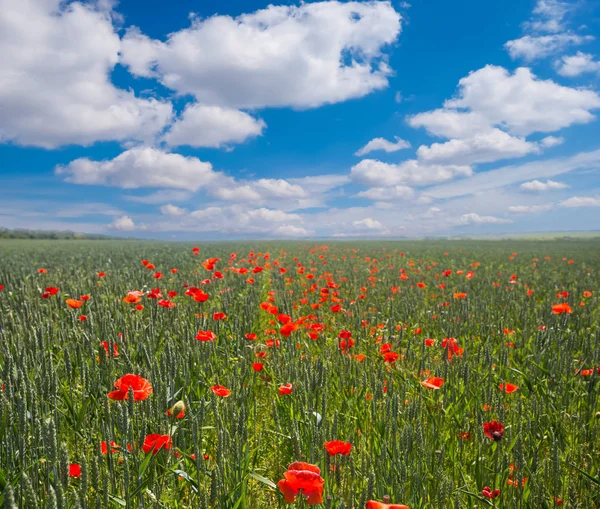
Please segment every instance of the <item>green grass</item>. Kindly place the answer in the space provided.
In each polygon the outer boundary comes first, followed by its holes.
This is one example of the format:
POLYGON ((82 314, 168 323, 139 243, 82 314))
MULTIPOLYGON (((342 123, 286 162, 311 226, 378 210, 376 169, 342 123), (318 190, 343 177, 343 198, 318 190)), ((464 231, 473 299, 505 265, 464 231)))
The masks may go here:
POLYGON ((600 403, 598 399, 600 240, 576 239, 568 241, 436 241, 315 243, 273 242, 199 244, 200 256, 193 256, 192 245, 136 241, 0 240, 0 356, 0 493, 7 507, 270 508, 287 506, 275 485, 291 462, 304 461, 318 465, 325 481, 324 508, 362 508, 369 499, 403 503, 413 508, 488 507, 554 508, 553 496, 564 500, 563 508, 600 507, 600 403), (127 373, 139 374, 151 382, 154 393, 145 401, 110 401, 107 396, 116 380, 127 373), (159 306, 158 299, 142 296, 143 311, 122 301, 129 291, 159 289, 164 296, 175 290, 174 309, 159 306), (173 447, 153 455, 142 451, 145 436, 154 433, 172 436, 173 447), (268 300, 300 326, 288 337, 281 336, 279 318, 260 308, 268 300), (336 439, 353 443, 350 455, 329 457, 322 443, 336 439), (495 420, 505 423, 505 434, 498 443, 484 436, 483 423, 495 420), (346 353, 339 346, 338 333, 348 329, 356 344, 346 353), (169 418, 165 412, 181 399, 187 408, 184 419, 169 418), (198 302, 183 293, 192 285, 211 295, 207 302, 198 302), (441 340, 453 337, 463 353, 450 359, 441 340), (419 382, 433 376, 446 380, 439 390, 426 389, 419 382), (400 355, 396 363, 385 363, 381 351, 384 344, 400 355), (118 344, 119 357, 106 357, 100 341, 118 344), (218 339, 206 342, 195 340, 198 330, 213 330, 218 339), (91 296, 78 310, 67 307, 65 299, 91 296), (232 390, 228 398, 216 397, 209 388, 218 384, 232 390), (99 443, 114 441, 120 446, 116 452, 102 455, 99 443), (573 314, 552 314, 552 304, 569 303, 573 314), (492 502, 480 494, 485 485, 502 491, 492 502), (500 391, 497 385, 509 382, 520 388, 510 395, 500 391), (293 393, 279 397, 278 386, 291 382, 293 393), (221 259, 210 272, 200 263, 212 257, 221 259), (69 477, 69 464, 81 465, 81 477, 69 477), (48 286, 60 291, 46 299, 40 297, 48 286), (227 320, 213 320, 214 312, 225 312, 227 320), (249 267, 250 274, 239 274, 231 268, 249 267), (253 371, 254 362, 264 362, 264 371, 253 371), (140 260, 147 259, 157 268, 147 270, 140 260), (528 478, 522 487, 507 482, 528 478), (435 346, 425 346, 426 337, 437 340, 435 346), (465 299, 453 298, 459 291, 467 294, 465 299), (341 312, 330 310, 339 301, 341 312), (266 346, 276 338, 280 346, 266 346))

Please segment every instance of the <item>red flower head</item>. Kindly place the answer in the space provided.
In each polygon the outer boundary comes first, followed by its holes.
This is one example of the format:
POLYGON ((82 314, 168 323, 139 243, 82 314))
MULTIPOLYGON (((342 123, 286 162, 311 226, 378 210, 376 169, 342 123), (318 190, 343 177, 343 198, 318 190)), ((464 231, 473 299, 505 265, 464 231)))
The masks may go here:
POLYGON ((499 441, 503 438, 504 432, 504 426, 501 422, 495 421, 487 422, 483 423, 485 435, 489 438, 495 441, 499 441))
POLYGON ((228 397, 231 393, 231 391, 225 387, 220 385, 216 385, 211 387, 211 391, 216 395, 222 397, 228 397))
POLYGON ((195 339, 199 341, 203 341, 204 342, 208 341, 212 341, 216 339, 216 334, 212 331, 211 330, 205 331, 200 330, 197 334, 195 339))
POLYGON ((114 384, 117 390, 109 392, 108 396, 110 399, 120 401, 128 399, 129 388, 133 389, 134 401, 142 401, 148 398, 152 394, 153 390, 152 386, 149 381, 138 375, 131 374, 127 374, 117 380, 114 384))
POLYGON ((296 462, 289 465, 288 469, 284 474, 284 478, 278 482, 278 486, 283 494, 286 503, 293 503, 300 491, 306 498, 307 505, 314 505, 321 504, 324 486, 324 480, 320 475, 320 470, 317 466, 303 462, 296 462))
POLYGON ((423 386, 427 388, 436 390, 441 388, 441 387, 445 382, 446 381, 442 378, 438 377, 431 377, 419 383, 423 386))
POLYGON ((81 466, 78 464, 70 464, 69 467, 69 475, 70 477, 79 478, 81 475, 81 466))
POLYGON ((220 320, 224 320, 228 317, 227 316, 224 312, 215 312, 213 315, 213 320, 217 320, 216 321, 220 320))
POLYGON ((572 310, 568 303, 562 303, 558 304, 552 305, 552 313, 555 314, 572 314, 572 310))
POLYGON ((513 384, 509 383, 504 384, 500 383, 499 386, 500 391, 507 393, 505 394, 510 394, 518 390, 520 388, 519 387, 513 384))
POLYGON ((292 393, 293 387, 291 383, 287 383, 279 386, 278 390, 279 396, 288 395, 292 393))
POLYGON ((264 364, 262 363, 257 362, 252 364, 252 367, 254 371, 259 372, 263 370, 264 368, 264 364))
POLYGON ((334 441, 325 442, 324 445, 327 452, 330 456, 340 455, 347 456, 349 455, 352 449, 352 444, 349 442, 345 442, 338 440, 332 440, 334 441))
POLYGON ((172 449, 172 438, 168 435, 150 434, 145 437, 144 443, 142 448, 145 453, 150 453, 151 451, 153 455, 157 453, 161 448, 168 449, 172 449))
POLYGON ((487 498, 492 499, 493 499, 499 496, 501 492, 500 491, 499 489, 492 490, 487 486, 485 486, 481 492, 482 495, 487 498))
POLYGON ((66 299, 65 303, 71 308, 75 309, 79 308, 83 305, 83 301, 82 301, 75 299, 66 299))
POLYGON ((372 500, 369 500, 366 505, 364 509, 411 509, 407 506, 402 504, 389 504, 372 500))
POLYGON ((283 336, 288 338, 291 334, 293 332, 299 328, 299 325, 293 322, 289 322, 284 325, 279 329, 279 333, 283 336))
MULTIPOLYGON (((107 341, 102 341, 100 344, 103 348, 105 350, 107 358, 108 357, 110 357, 109 350, 109 345, 107 341)), ((113 343, 113 357, 117 357, 120 355, 118 351, 118 347, 116 343, 113 343)))

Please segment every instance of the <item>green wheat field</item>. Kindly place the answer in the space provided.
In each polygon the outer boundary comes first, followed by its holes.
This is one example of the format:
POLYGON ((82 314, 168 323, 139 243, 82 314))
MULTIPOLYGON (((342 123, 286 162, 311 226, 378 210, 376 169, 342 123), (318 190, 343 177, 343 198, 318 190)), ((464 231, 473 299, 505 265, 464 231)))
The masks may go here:
POLYGON ((0 240, 0 490, 5 508, 272 508, 316 506, 330 508, 600 508, 600 336, 600 241, 596 239, 553 240, 357 242, 257 242, 183 244, 136 241, 0 240))

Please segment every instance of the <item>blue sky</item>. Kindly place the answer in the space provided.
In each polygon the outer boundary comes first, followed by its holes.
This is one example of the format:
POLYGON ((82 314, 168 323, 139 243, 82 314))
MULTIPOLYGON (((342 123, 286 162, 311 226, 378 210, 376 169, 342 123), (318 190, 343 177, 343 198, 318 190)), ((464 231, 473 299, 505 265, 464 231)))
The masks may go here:
POLYGON ((600 5, 589 0, 377 2, 291 2, 180 0, 62 2, 58 0, 0 0, 0 227, 54 229, 165 239, 291 238, 386 238, 598 229, 600 222, 600 92, 600 5))

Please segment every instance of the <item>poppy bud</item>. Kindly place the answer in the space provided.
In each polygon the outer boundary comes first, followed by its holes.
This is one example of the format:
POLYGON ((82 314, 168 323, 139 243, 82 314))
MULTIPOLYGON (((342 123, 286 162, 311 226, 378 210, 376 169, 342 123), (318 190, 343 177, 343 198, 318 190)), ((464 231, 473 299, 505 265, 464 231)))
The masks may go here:
POLYGON ((597 412, 595 415, 596 419, 600 419, 600 412, 597 412))
POLYGON ((181 418, 180 416, 184 417, 186 408, 185 403, 181 400, 180 400, 175 403, 171 409, 170 415, 174 416, 177 418, 181 418))

